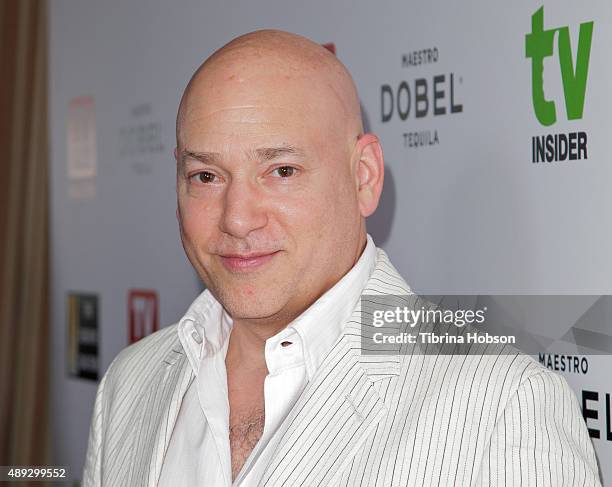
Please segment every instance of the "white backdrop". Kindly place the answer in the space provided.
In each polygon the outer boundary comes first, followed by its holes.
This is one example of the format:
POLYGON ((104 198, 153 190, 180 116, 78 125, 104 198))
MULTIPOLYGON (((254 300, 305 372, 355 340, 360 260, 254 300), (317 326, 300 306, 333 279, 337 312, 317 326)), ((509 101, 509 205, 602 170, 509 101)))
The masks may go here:
MULTIPOLYGON (((484 2, 314 0, 309 2, 260 0, 256 1, 52 0, 50 23, 50 128, 51 132, 53 360, 51 371, 55 463, 70 465, 76 478, 80 478, 96 382, 66 376, 66 293, 74 291, 99 295, 99 373, 127 343, 127 292, 133 288, 157 290, 160 301, 160 324, 173 324, 202 289, 181 248, 175 214, 174 173, 174 119, 182 90, 195 68, 213 51, 238 34, 261 28, 280 28, 308 36, 319 43, 334 42, 338 56, 351 71, 358 87, 368 127, 382 138, 387 164, 385 196, 368 228, 415 290, 431 294, 612 294, 611 160, 605 149, 612 127, 612 64, 608 58, 612 39, 612 4, 603 0, 586 2, 556 1, 484 2), (532 59, 526 56, 525 36, 532 31, 532 16, 543 5, 543 29, 568 28, 573 66, 580 63, 577 58, 580 23, 594 22, 582 118, 568 120, 560 64, 562 30, 554 31, 551 55, 543 60, 545 97, 556 105, 556 123, 545 127, 537 119, 532 102, 532 59), (95 175, 88 178, 86 191, 75 192, 75 175, 68 170, 67 129, 72 99, 93 97, 95 133, 95 175), (588 137, 587 159, 545 163, 532 163, 532 136, 585 131, 588 137), (436 54, 429 58, 412 53, 429 49, 436 54)), ((584 390, 596 392, 598 399, 586 402, 598 414, 587 422, 602 433, 594 442, 606 480, 612 483, 611 383, 607 371, 612 365, 609 354, 592 357, 588 373, 564 373, 582 400, 584 390)), ((610 342, 612 312, 601 314, 599 334, 610 342)))

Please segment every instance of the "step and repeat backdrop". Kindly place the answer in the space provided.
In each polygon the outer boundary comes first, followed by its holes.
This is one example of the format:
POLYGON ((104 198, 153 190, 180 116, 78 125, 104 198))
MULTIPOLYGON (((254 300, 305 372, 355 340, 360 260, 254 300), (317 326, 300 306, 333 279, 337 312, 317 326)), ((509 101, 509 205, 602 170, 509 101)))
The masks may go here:
POLYGON ((431 295, 473 295, 499 311, 509 326, 537 338, 538 349, 530 351, 540 362, 564 376, 575 390, 598 455, 604 482, 612 486, 612 355, 612 307, 605 295, 612 295, 612 160, 605 145, 612 139, 612 61, 612 4, 606 1, 432 2, 413 0, 378 2, 354 1, 259 1, 55 0, 50 3, 50 80, 53 362, 49 372, 52 383, 53 450, 55 463, 70 466, 75 484, 80 479, 96 386, 110 362, 123 347, 160 328, 176 322, 203 288, 182 251, 175 212, 174 121, 181 93, 194 70, 209 54, 235 36, 261 28, 278 28, 302 34, 332 49, 352 73, 359 91, 366 127, 381 136, 386 160, 385 189, 379 209, 367 224, 370 232, 416 292, 431 295), (519 295, 552 295, 547 309, 519 295), (565 295, 582 295, 566 306, 565 295), (507 300, 484 295, 511 295, 507 300))

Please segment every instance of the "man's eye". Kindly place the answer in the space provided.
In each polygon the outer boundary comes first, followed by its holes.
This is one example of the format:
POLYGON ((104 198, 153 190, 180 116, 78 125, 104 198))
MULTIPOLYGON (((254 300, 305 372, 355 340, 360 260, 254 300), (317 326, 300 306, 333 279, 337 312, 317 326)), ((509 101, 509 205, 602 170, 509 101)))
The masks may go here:
POLYGON ((296 168, 289 166, 282 166, 277 168, 272 172, 275 173, 282 178, 286 178, 290 177, 294 175, 296 171, 296 168))
POLYGON ((202 171, 192 176, 192 178, 197 178, 198 181, 202 183, 208 184, 214 182, 216 177, 214 174, 207 171, 202 171))

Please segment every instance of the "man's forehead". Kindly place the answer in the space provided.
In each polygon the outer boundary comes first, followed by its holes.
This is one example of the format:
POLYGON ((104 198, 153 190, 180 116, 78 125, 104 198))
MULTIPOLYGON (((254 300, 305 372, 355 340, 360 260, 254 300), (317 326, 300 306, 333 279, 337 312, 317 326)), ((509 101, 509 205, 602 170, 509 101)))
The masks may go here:
POLYGON ((344 110, 337 99, 320 96, 321 89, 305 80, 283 85, 260 79, 256 83, 242 84, 235 80, 227 82, 222 90, 212 95, 204 85, 192 92, 190 101, 185 105, 178 136, 180 145, 195 146, 196 149, 230 152, 241 151, 239 147, 274 146, 286 143, 296 146, 308 147, 321 144, 325 140, 345 136, 346 118, 344 110))
POLYGON ((242 103, 235 106, 230 103, 224 104, 218 101, 209 102, 204 98, 192 104, 191 110, 185 111, 179 132, 180 142, 188 145, 201 144, 203 148, 216 146, 220 149, 227 145, 264 146, 277 146, 286 143, 293 145, 301 145, 327 125, 321 122, 317 108, 312 106, 306 111, 302 105, 287 100, 284 106, 271 103, 245 107, 242 103))
POLYGON ((216 115, 221 114, 226 117, 250 115, 254 116, 262 110, 275 111, 292 110, 304 108, 308 105, 336 103, 344 104, 337 94, 342 88, 334 87, 334 83, 327 74, 321 72, 317 73, 308 70, 298 71, 290 68, 286 65, 270 67, 267 62, 255 62, 251 59, 229 64, 203 72, 194 79, 183 97, 182 109, 187 116, 194 112, 216 115))

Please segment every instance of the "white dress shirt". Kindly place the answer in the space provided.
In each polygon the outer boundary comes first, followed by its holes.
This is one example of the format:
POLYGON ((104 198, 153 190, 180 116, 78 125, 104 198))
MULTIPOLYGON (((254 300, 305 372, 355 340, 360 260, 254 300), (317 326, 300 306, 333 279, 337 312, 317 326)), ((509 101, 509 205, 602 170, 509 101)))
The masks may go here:
POLYGON ((189 486, 240 487, 256 486, 261 478, 279 437, 275 434, 326 355, 341 335, 345 322, 349 319, 375 266, 376 248, 371 237, 367 234, 367 244, 358 261, 348 273, 284 329, 267 340, 265 346, 265 359, 269 373, 265 378, 264 389, 265 424, 262 436, 246 460, 235 481, 231 480, 231 453, 229 439, 229 407, 225 358, 233 320, 207 289, 193 303, 178 325, 178 334, 195 376, 184 397, 163 463, 159 487, 189 486), (285 346, 280 345, 286 341, 292 344, 285 346))

